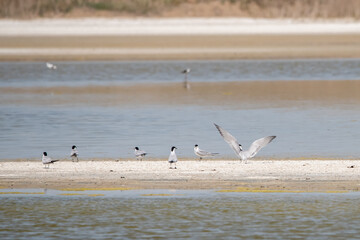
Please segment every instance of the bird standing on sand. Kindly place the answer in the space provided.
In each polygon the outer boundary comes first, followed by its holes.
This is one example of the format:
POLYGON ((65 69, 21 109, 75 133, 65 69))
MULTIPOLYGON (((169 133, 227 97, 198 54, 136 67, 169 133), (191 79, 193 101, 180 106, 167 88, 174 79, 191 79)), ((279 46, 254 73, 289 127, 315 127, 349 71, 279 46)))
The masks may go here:
POLYGON ((53 70, 57 69, 56 65, 55 65, 51 63, 47 62, 46 64, 47 68, 53 70))
POLYGON ((194 153, 201 158, 200 159, 200 160, 205 157, 212 157, 218 154, 219 153, 214 153, 205 151, 200 149, 197 144, 196 144, 194 148, 194 153))
POLYGON ((144 151, 138 149, 140 148, 136 147, 135 147, 134 153, 136 157, 137 160, 141 160, 148 154, 144 151))
POLYGON ((237 139, 228 132, 216 124, 214 124, 215 126, 218 130, 220 134, 224 139, 230 146, 234 151, 239 158, 244 162, 247 163, 247 159, 253 158, 260 150, 261 149, 271 142, 277 136, 269 136, 262 138, 259 139, 253 142, 250 147, 247 151, 243 151, 242 146, 238 143, 237 139))
POLYGON ((47 152, 43 152, 42 161, 42 162, 45 166, 46 169, 46 165, 48 169, 49 167, 49 165, 54 163, 55 162, 60 161, 58 160, 52 160, 48 155, 47 157, 47 152))
POLYGON ((188 68, 184 70, 181 72, 185 75, 184 80, 184 88, 186 89, 190 89, 190 84, 189 84, 187 76, 188 74, 191 70, 192 69, 188 68))
POLYGON ((175 149, 177 149, 174 145, 171 149, 170 155, 169 156, 168 161, 170 164, 170 169, 172 169, 172 164, 174 164, 175 165, 174 169, 177 169, 176 164, 177 160, 177 155, 176 157, 175 149))
POLYGON ((73 162, 75 161, 75 158, 77 163, 79 161, 78 156, 79 154, 76 146, 74 145, 73 144, 70 156, 71 157, 73 162))

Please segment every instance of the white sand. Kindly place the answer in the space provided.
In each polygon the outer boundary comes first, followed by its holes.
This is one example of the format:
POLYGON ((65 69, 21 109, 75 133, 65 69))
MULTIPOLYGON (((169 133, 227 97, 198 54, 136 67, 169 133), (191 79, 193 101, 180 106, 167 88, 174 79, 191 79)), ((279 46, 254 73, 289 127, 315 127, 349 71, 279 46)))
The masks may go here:
POLYGON ((210 160, 212 161, 195 161, 191 160, 178 162, 177 169, 170 169, 166 160, 161 161, 82 161, 75 163, 68 161, 61 161, 51 165, 49 169, 44 169, 42 162, 28 161, 21 162, 15 161, 0 162, 0 179, 27 179, 28 181, 37 180, 45 181, 58 179, 59 181, 78 180, 118 180, 124 177, 128 180, 208 180, 249 180, 253 179, 262 180, 328 180, 360 180, 360 160, 261 160, 251 161, 247 164, 243 164, 238 161, 210 160), (354 169, 349 167, 354 165, 354 169))
POLYGON ((40 36, 42 35, 55 36, 73 35, 71 36, 92 35, 98 36, 103 35, 187 35, 218 34, 223 35, 246 34, 333 34, 360 33, 360 21, 350 20, 317 20, 263 19, 233 18, 178 18, 162 19, 136 18, 132 19, 120 18, 87 18, 85 19, 48 19, 26 20, 0 20, 0 36, 40 36))

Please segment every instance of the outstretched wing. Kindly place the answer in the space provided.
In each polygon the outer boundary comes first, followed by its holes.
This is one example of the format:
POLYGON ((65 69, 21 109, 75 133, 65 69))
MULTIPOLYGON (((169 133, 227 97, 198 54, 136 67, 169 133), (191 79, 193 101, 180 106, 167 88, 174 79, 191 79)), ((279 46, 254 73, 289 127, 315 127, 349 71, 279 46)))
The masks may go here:
POLYGON ((249 155, 249 158, 251 158, 255 156, 260 150, 261 149, 271 142, 277 136, 266 136, 268 137, 261 138, 253 142, 250 147, 248 151, 249 155))
POLYGON ((241 150, 238 142, 237 139, 228 132, 222 128, 218 125, 214 123, 215 126, 218 130, 220 134, 224 139, 230 146, 235 152, 238 156, 239 155, 241 150))

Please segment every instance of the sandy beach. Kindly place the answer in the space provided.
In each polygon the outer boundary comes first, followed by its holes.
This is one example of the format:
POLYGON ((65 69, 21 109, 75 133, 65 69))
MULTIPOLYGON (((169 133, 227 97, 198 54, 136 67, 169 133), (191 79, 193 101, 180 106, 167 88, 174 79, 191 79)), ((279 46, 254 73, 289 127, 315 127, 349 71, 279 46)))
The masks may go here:
POLYGON ((25 60, 41 61, 70 60, 144 60, 175 59, 258 59, 301 58, 360 58, 360 44, 358 40, 360 35, 360 23, 355 21, 294 21, 286 19, 282 20, 268 20, 212 18, 204 19, 189 18, 188 19, 48 19, 23 21, 9 20, 0 21, 0 61, 25 60))
POLYGON ((45 169, 41 161, 1 161, 0 166, 0 188, 50 188, 54 189, 73 188, 118 188, 141 189, 233 189, 241 187, 270 190, 297 191, 359 191, 360 169, 360 160, 254 160, 245 165, 236 160, 180 160, 177 165, 177 169, 170 169, 166 159, 158 159, 143 161, 123 160, 83 160, 77 163, 65 160, 52 164, 49 169, 45 169))

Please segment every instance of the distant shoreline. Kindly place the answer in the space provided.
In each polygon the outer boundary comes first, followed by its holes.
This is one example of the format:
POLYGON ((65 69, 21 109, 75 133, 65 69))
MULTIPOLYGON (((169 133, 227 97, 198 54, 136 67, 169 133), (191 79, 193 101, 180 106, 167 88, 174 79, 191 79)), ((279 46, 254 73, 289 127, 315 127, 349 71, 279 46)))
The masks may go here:
POLYGON ((197 59, 201 60, 226 59, 281 59, 304 58, 360 58, 360 21, 316 21, 280 20, 221 18, 152 19, 120 19, 50 19, 28 20, 0 20, 0 61, 56 61, 113 60, 186 60, 197 59))

